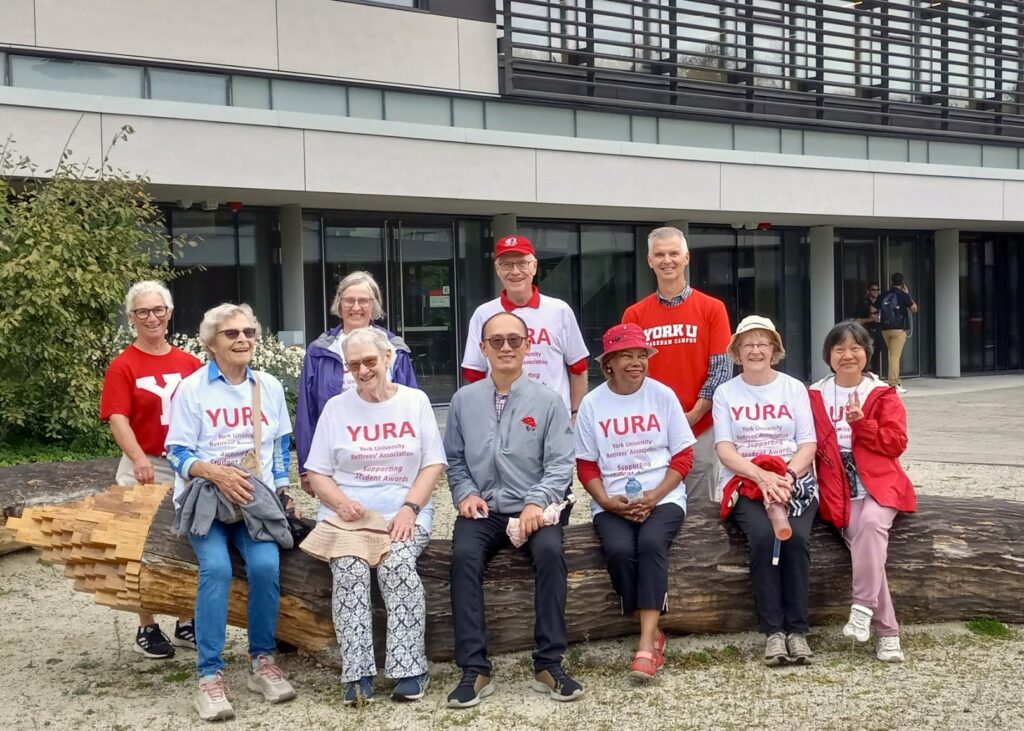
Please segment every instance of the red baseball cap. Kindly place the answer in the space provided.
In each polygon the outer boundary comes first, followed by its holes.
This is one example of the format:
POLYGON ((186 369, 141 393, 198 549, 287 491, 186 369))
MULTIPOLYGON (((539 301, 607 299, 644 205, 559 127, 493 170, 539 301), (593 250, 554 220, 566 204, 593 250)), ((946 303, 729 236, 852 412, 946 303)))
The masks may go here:
POLYGON ((595 358, 600 362, 608 355, 619 351, 636 348, 642 348, 647 350, 649 357, 657 353, 657 349, 650 347, 643 331, 636 323, 622 323, 609 328, 604 334, 602 340, 602 346, 603 352, 595 358))
POLYGON ((508 253, 518 253, 526 255, 535 255, 535 250, 530 240, 524 236, 518 235, 511 235, 500 239, 496 244, 495 249, 495 258, 508 253))

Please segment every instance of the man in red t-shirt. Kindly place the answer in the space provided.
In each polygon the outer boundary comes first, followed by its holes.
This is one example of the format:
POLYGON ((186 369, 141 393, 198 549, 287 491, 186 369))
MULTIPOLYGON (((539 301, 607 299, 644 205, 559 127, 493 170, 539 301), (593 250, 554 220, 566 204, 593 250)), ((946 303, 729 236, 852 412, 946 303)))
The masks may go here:
POLYGON ((648 237, 648 263, 656 275, 658 285, 655 292, 625 310, 621 321, 638 324, 644 331, 649 345, 659 351, 649 360, 649 376, 672 388, 686 413, 687 419, 698 441, 693 447, 694 463, 685 481, 688 496, 705 494, 714 501, 720 466, 714 448, 711 408, 714 390, 732 376, 733 366, 726 353, 732 331, 723 301, 693 289, 686 281, 685 270, 690 256, 685 238, 678 228, 664 227, 653 230, 648 237))

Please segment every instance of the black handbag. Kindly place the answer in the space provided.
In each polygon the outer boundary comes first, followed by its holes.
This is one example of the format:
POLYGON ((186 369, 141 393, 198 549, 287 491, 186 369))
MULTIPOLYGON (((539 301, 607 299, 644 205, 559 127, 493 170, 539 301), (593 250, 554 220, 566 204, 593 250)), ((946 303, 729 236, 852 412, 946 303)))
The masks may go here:
POLYGON ((293 538, 294 547, 298 547, 301 542, 307 537, 312 530, 310 526, 295 514, 295 504, 290 495, 286 492, 281 492, 278 496, 288 524, 289 530, 293 538))

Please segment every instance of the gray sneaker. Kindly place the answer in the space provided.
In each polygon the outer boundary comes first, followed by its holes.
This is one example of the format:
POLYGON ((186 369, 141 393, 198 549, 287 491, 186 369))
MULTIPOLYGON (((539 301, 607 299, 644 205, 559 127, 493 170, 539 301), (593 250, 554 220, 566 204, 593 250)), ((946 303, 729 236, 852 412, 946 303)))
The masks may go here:
POLYGON ((808 664, 812 663, 813 653, 811 650, 804 634, 798 633, 791 633, 786 636, 786 644, 790 662, 797 664, 808 664))
POLYGON ((788 659, 786 643, 786 637, 784 633, 779 632, 768 635, 766 641, 764 660, 765 665, 772 667, 783 664, 788 659))
POLYGON ((200 679, 199 686, 194 699, 194 706, 200 717, 206 721, 226 720, 234 717, 234 710, 227 698, 228 690, 227 684, 222 672, 218 670, 214 675, 204 676, 200 679))
POLYGON ((296 697, 296 692, 287 680, 284 674, 276 664, 272 655, 261 655, 252 661, 246 686, 251 690, 261 694, 268 702, 275 703, 291 700, 296 697))

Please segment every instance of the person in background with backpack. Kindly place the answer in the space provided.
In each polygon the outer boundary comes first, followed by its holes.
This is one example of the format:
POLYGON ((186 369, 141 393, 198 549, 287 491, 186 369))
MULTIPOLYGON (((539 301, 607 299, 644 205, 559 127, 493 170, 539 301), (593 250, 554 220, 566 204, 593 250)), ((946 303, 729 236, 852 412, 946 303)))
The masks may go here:
POLYGON ((888 351, 888 384, 896 389, 899 394, 905 393, 906 389, 902 387, 900 377, 900 366, 902 353, 911 324, 910 315, 918 311, 918 306, 910 295, 902 273, 893 273, 890 279, 890 288, 881 298, 878 305, 880 326, 888 351))

